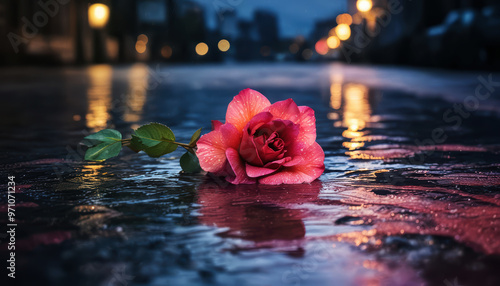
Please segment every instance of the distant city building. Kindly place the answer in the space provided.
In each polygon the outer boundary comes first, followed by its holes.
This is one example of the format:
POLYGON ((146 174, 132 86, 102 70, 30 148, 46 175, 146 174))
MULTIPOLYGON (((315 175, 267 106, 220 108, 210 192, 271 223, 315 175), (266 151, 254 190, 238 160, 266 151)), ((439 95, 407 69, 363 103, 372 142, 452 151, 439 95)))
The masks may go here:
POLYGON ((218 22, 218 27, 220 34, 220 36, 229 40, 233 40, 237 38, 238 34, 238 21, 236 12, 233 8, 233 10, 227 10, 219 11, 217 12, 218 16, 217 18, 218 22))
POLYGON ((254 17, 253 21, 257 31, 258 36, 258 40, 260 47, 260 54, 264 59, 271 60, 274 56, 279 46, 279 38, 278 23, 276 14, 272 12, 264 10, 256 10, 254 13, 254 17))
POLYGON ((236 59, 242 61, 246 61, 255 60, 258 55, 258 42, 257 44, 258 37, 257 30, 255 25, 253 21, 240 20, 238 23, 239 35, 235 42, 236 54, 236 59))

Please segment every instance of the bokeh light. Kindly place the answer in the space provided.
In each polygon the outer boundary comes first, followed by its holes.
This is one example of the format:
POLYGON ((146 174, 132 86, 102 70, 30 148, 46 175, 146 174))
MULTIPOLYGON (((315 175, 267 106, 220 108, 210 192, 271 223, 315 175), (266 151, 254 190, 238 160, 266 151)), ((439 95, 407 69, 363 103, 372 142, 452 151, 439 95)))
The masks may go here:
POLYGON ((357 9, 361 12, 366 12, 370 11, 373 5, 372 1, 370 0, 358 0, 356 4, 357 9))
POLYGON ((162 47, 161 52, 162 57, 167 59, 171 57, 173 52, 171 47, 167 45, 166 45, 162 47))
POLYGON ((335 49, 339 47, 340 45, 340 39, 336 36, 331 36, 327 38, 326 43, 329 49, 335 49))
POLYGON ((317 42, 315 45, 315 49, 318 54, 322 55, 326 55, 328 53, 329 49, 326 39, 322 39, 318 41, 317 42))
POLYGON ((299 51, 299 45, 295 43, 294 43, 290 45, 289 48, 290 53, 295 54, 299 51))
POLYGON ((109 17, 109 7, 106 5, 101 3, 97 3, 89 6, 88 13, 88 18, 90 27, 95 29, 99 29, 105 27, 108 21, 109 17))
POLYGON ((144 53, 147 49, 146 43, 145 43, 142 41, 137 41, 135 46, 136 52, 140 54, 144 53))
POLYGON ((351 32, 349 25, 345 24, 340 24, 334 28, 336 34, 339 39, 344 41, 350 38, 351 32))
POLYGON ((337 24, 344 24, 351 25, 353 21, 352 16, 349 14, 345 13, 337 16, 336 19, 337 24))
POLYGON ((208 52, 209 48, 207 44, 203 42, 201 42, 197 44, 195 48, 196 53, 201 56, 206 55, 208 52))
POLYGON ((312 57, 313 53, 314 52, 310 49, 306 49, 302 52, 302 56, 305 60, 309 60, 312 57))
POLYGON ((230 44, 228 40, 224 39, 223 39, 218 42, 218 47, 220 51, 225 52, 229 50, 230 48, 230 44))
POLYGON ((149 40, 150 39, 146 36, 148 35, 142 34, 141 34, 137 37, 137 41, 141 41, 145 43, 143 44, 147 44, 149 40))

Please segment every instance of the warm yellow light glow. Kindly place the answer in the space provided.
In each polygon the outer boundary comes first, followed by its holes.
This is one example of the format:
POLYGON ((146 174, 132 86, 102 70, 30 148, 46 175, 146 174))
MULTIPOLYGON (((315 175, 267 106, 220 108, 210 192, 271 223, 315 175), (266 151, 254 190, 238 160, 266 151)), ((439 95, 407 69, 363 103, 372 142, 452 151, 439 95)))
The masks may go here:
POLYGON ((171 57, 173 52, 171 47, 167 45, 166 45, 162 47, 161 52, 162 57, 167 59, 171 57))
POLYGON ((147 44, 149 40, 147 36, 148 35, 142 34, 141 34, 137 37, 137 41, 140 41, 144 43, 145 44, 147 44))
POLYGON ((345 13, 337 16, 336 19, 337 24, 344 24, 351 25, 353 20, 351 15, 349 14, 345 13))
POLYGON ((201 42, 196 45, 195 50, 198 55, 202 56, 207 54, 209 49, 207 44, 203 42, 201 42))
POLYGON ((143 64, 136 64, 131 67, 129 71, 128 78, 129 88, 123 99, 124 99, 123 114, 123 120, 126 122, 136 122, 140 120, 142 116, 144 106, 146 99, 148 88, 148 83, 150 78, 150 74, 147 65, 143 64))
POLYGON ((228 40, 224 39, 223 39, 218 42, 218 47, 220 51, 225 52, 229 50, 230 48, 230 44, 228 40))
POLYGON ((142 41, 137 41, 135 47, 136 51, 140 54, 144 53, 145 52, 147 48, 146 44, 142 41))
POLYGON ((356 5, 358 10, 361 12, 367 12, 372 9, 373 4, 371 0, 358 0, 356 5))
POLYGON ((88 10, 88 18, 90 27, 97 29, 99 29, 105 27, 108 21, 109 17, 109 7, 104 4, 100 3, 96 3, 91 5, 88 10))
POLYGON ((335 49, 339 47, 340 45, 340 39, 336 36, 332 36, 328 37, 326 42, 329 48, 331 49, 335 49))
POLYGON ((370 105, 368 101, 368 90, 365 86, 358 84, 348 84, 343 88, 345 88, 344 99, 345 101, 343 118, 344 116, 343 124, 350 132, 348 134, 352 135, 357 133, 352 133, 354 132, 362 130, 366 127, 366 123, 370 120, 371 110, 370 105))
POLYGON ((89 79, 89 86, 87 92, 87 98, 88 106, 87 113, 85 117, 87 127, 93 130, 98 130, 106 128, 108 120, 110 119, 109 109, 111 108, 111 90, 113 69, 108 65, 96 65, 88 68, 87 72, 89 79))
MULTIPOLYGON (((346 130, 344 130, 342 134, 343 137, 352 139, 356 139, 363 136, 366 133, 357 131, 352 131, 348 129, 346 130)), ((363 140, 351 140, 354 141, 359 142, 363 140)))
POLYGON ((295 54, 299 51, 299 47, 298 44, 294 43, 290 45, 289 48, 290 53, 295 54))
POLYGON ((348 24, 340 24, 339 25, 335 27, 335 32, 337 36, 339 39, 344 41, 348 39, 351 35, 351 30, 348 24))
POLYGON ((342 89, 343 75, 340 73, 335 73, 331 75, 330 98, 330 106, 334 109, 338 109, 341 107, 342 99, 342 89))

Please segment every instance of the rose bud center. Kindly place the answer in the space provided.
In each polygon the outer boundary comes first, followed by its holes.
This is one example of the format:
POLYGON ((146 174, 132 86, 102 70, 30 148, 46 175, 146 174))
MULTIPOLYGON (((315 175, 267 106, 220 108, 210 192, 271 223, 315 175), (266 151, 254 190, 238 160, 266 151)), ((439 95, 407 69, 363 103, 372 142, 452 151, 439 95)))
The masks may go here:
POLYGON ((261 132, 257 131, 253 138, 257 153, 263 164, 276 160, 284 158, 285 150, 284 151, 285 144, 283 139, 279 138, 279 134, 276 132, 272 132, 270 135, 269 132, 261 132))

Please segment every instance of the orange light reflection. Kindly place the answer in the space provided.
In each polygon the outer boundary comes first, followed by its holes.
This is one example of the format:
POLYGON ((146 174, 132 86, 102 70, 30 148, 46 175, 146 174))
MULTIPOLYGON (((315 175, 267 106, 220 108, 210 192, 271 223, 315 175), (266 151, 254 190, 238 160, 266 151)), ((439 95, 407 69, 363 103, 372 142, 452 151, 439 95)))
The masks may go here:
POLYGON ((110 118, 109 111, 111 103, 111 95, 112 73, 113 75, 112 67, 108 65, 96 65, 88 68, 89 86, 87 92, 88 108, 86 118, 87 127, 94 130, 98 130, 106 128, 108 119, 110 118))

